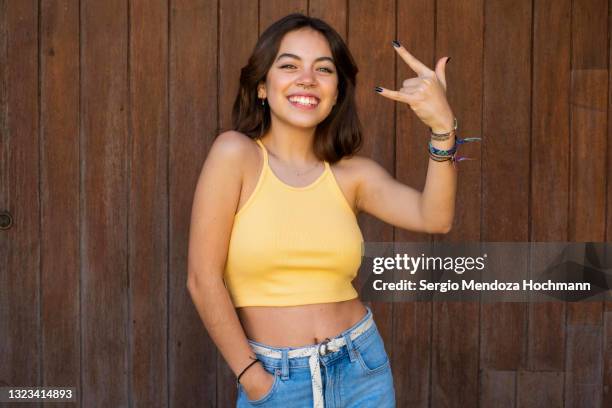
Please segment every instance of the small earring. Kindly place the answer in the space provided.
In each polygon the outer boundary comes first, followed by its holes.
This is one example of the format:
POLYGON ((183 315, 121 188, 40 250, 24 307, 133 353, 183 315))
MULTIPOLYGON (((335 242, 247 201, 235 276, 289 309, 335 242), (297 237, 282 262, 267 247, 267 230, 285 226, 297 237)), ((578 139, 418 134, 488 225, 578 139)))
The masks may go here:
POLYGON ((261 105, 264 106, 265 106, 265 98, 262 98, 261 101, 261 105))

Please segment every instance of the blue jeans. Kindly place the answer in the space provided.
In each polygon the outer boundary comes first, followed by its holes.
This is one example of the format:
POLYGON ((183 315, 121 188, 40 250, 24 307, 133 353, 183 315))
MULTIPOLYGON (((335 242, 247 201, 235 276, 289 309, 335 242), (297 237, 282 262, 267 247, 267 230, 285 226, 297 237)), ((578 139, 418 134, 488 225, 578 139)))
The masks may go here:
MULTIPOLYGON (((395 407, 395 395, 392 372, 389 358, 386 352, 383 341, 373 320, 371 326, 352 341, 349 334, 372 317, 371 309, 366 305, 367 313, 359 322, 336 337, 342 337, 347 341, 339 350, 318 355, 325 408, 382 408, 395 407)), ((255 407, 312 408, 314 404, 312 378, 309 363, 309 357, 300 357, 288 358, 288 351, 298 349, 290 347, 278 348, 271 347, 264 344, 249 340, 249 344, 280 352, 283 356, 279 358, 269 357, 255 352, 256 356, 260 359, 265 370, 274 375, 274 383, 267 394, 256 400, 249 400, 241 384, 238 384, 237 408, 255 407)))

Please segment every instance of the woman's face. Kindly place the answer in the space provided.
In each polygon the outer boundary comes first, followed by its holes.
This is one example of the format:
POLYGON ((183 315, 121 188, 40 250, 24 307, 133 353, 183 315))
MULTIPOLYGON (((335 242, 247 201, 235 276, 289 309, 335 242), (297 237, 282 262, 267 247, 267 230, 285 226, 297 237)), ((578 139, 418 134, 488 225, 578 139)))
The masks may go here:
POLYGON ((259 91, 259 97, 266 97, 271 111, 272 120, 280 120, 286 123, 297 127, 310 128, 315 127, 328 116, 336 102, 338 91, 338 77, 329 45, 326 38, 319 32, 310 28, 304 28, 287 33, 283 38, 276 57, 267 74, 265 84, 260 84, 259 91))

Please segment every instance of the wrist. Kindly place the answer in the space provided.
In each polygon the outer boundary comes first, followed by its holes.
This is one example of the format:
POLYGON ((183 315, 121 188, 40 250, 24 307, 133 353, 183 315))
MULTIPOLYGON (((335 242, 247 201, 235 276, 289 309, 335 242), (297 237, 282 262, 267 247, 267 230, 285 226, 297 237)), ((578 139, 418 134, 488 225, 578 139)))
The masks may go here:
POLYGON ((444 134, 449 133, 455 129, 456 122, 454 121, 456 120, 454 116, 451 116, 451 118, 444 121, 439 124, 436 124, 430 128, 432 133, 439 134, 444 134))
POLYGON ((242 386, 246 388, 250 388, 250 386, 259 382, 262 374, 267 373, 259 361, 252 366, 246 371, 243 374, 240 378, 239 382, 242 386))

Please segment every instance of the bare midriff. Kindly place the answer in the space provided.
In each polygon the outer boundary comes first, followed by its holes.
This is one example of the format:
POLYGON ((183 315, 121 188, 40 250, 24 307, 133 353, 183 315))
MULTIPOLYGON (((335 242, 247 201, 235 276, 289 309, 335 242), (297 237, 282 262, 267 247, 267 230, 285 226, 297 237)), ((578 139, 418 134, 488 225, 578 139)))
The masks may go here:
POLYGON ((237 313, 243 328, 248 339, 273 347, 299 347, 317 344, 328 338, 334 338, 357 323, 365 316, 367 310, 358 297, 347 301, 293 306, 251 306, 236 308, 237 313))

